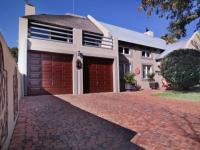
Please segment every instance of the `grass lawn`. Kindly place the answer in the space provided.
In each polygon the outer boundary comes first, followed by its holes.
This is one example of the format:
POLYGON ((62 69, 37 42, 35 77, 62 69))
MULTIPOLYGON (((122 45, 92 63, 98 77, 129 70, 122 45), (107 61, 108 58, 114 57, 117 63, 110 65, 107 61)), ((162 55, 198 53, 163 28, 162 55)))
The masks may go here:
POLYGON ((164 91, 166 92, 162 92, 153 94, 153 96, 158 96, 162 97, 171 98, 179 100, 186 100, 191 101, 200 102, 200 93, 199 91, 193 92, 192 91, 190 92, 191 91, 186 92, 170 91, 164 91))

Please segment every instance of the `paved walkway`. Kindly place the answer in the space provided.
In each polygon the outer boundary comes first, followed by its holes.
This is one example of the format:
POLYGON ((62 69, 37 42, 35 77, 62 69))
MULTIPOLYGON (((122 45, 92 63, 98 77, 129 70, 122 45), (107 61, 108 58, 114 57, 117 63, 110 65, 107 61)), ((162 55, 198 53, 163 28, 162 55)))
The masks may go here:
POLYGON ((151 96, 152 92, 150 91, 143 91, 141 92, 122 93, 116 94, 112 93, 98 94, 90 94, 82 96, 78 96, 60 95, 59 97, 75 106, 87 111, 112 122, 113 122, 138 133, 134 138, 133 136, 132 142, 146 149, 151 150, 200 150, 200 102, 191 102, 176 100, 168 100, 164 98, 156 97, 151 96))
POLYGON ((170 100, 157 97, 152 97, 150 91, 141 91, 143 92, 121 93, 116 94, 112 93, 92 94, 76 96, 68 95, 50 96, 30 97, 24 98, 21 102, 21 110, 16 129, 15 129, 10 148, 10 150, 19 149, 23 149, 27 150, 32 149, 66 149, 107 149, 111 150, 119 149, 123 150, 132 149, 140 149, 135 144, 149 150, 200 150, 200 103, 170 100))
POLYGON ((10 146, 9 150, 112 150, 137 150, 141 149, 137 145, 132 143, 131 140, 135 135, 135 132, 127 129, 98 117, 92 114, 82 110, 60 99, 53 96, 40 96, 38 97, 27 97, 22 99, 20 103, 20 113, 10 146))

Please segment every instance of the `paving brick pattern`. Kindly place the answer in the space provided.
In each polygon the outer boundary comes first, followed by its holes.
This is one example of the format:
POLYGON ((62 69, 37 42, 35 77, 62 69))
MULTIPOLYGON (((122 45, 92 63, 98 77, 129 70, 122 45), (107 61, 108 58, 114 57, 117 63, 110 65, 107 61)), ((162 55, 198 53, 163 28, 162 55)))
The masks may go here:
POLYGON ((112 93, 92 94, 76 96, 64 95, 59 95, 60 98, 84 110, 94 114, 107 120, 113 122, 133 131, 137 131, 137 135, 133 137, 132 142, 146 149, 151 150, 200 150, 200 102, 190 102, 178 100, 169 100, 165 98, 155 97, 151 96, 152 91, 143 91, 141 92, 120 93, 116 94, 112 93))
POLYGON ((82 110, 72 105, 71 104, 53 96, 40 96, 38 97, 27 97, 23 98, 20 102, 20 112, 16 127, 13 135, 9 149, 12 150, 116 150, 138 150, 142 149, 135 144, 130 141, 136 134, 134 131, 127 129, 103 119, 92 114, 88 112, 82 110))

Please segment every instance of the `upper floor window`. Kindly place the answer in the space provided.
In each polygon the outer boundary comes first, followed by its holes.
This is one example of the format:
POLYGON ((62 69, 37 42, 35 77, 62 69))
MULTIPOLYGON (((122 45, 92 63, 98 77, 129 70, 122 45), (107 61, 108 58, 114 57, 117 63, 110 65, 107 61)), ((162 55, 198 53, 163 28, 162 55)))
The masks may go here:
POLYGON ((130 55, 130 52, 129 48, 121 47, 119 47, 119 53, 121 54, 125 54, 130 55))
POLYGON ((147 58, 151 58, 152 56, 151 57, 151 52, 149 51, 142 51, 142 57, 147 58))
POLYGON ((72 28, 56 27, 58 26, 49 25, 42 23, 30 22, 29 25, 29 37, 32 38, 49 39, 49 40, 60 41, 69 43, 73 43, 73 30, 72 28))

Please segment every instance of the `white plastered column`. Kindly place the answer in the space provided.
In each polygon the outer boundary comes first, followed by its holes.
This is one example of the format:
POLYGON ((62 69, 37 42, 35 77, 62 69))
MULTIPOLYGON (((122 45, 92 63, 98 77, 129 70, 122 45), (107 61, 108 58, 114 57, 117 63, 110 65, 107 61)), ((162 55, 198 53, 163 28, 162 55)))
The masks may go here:
POLYGON ((27 95, 27 88, 26 84, 27 72, 27 57, 28 41, 27 42, 28 34, 28 20, 25 18, 19 18, 19 34, 18 47, 19 51, 18 58, 18 65, 19 71, 22 76, 21 81, 22 88, 21 92, 22 90, 22 95, 27 95))

